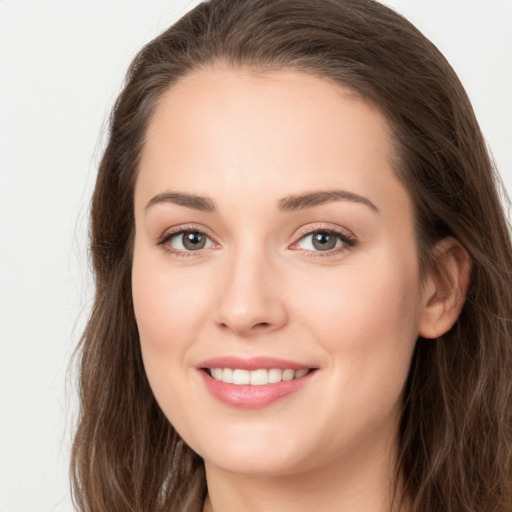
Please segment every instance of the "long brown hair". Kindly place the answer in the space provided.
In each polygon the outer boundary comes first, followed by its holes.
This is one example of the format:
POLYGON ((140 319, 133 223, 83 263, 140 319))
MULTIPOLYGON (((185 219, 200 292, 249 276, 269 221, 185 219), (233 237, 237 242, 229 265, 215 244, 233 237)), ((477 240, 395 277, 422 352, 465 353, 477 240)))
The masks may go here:
POLYGON ((420 264, 427 272, 429 250, 438 239, 451 234, 464 246, 472 259, 472 276, 466 304, 455 326, 439 340, 418 340, 407 382, 399 438, 399 462, 397 471, 404 483, 405 495, 413 512, 465 511, 486 512, 512 509, 510 490, 512 471, 512 253, 509 228, 500 202, 499 182, 469 101, 455 73, 436 47, 402 16, 372 0, 213 0, 200 4, 144 48, 133 61, 111 117, 109 140, 100 166, 91 211, 91 250, 96 282, 96 295, 93 310, 79 347, 81 409, 72 454, 72 477, 76 507, 83 512, 200 511, 207 490, 201 458, 185 445, 156 404, 144 372, 131 295, 134 184, 147 126, 162 94, 179 79, 194 70, 222 61, 235 68, 246 67, 259 70, 292 69, 325 77, 350 88, 378 108, 387 117, 396 144, 396 172, 414 200, 420 264))

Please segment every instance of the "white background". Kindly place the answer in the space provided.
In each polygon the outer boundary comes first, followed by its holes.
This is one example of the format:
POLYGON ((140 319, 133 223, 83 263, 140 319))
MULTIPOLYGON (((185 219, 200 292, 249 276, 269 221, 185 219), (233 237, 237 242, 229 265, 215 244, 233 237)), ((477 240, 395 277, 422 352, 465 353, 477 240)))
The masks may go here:
MULTIPOLYGON (((110 108, 120 88, 125 69, 139 48, 198 2, 183 0, 0 0, 0 512, 71 512, 67 472, 68 458, 75 407, 74 374, 67 366, 91 305, 92 288, 87 257, 87 210, 103 142, 103 131, 110 108)), ((510 193, 512 189, 512 0, 391 0, 387 2, 411 19, 446 54, 467 88, 485 135, 510 193)))

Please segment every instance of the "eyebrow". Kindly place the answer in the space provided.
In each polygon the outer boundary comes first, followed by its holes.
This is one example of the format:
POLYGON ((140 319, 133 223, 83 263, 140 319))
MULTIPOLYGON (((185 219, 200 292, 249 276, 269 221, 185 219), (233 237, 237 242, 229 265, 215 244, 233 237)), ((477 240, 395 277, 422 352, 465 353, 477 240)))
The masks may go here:
POLYGON ((330 190, 328 191, 320 191, 308 192, 301 194, 288 196, 282 199, 278 203, 278 209, 284 212, 300 210, 321 205, 328 202, 339 201, 349 201, 362 204, 367 206, 375 212, 379 212, 379 210, 373 202, 364 197, 354 193, 342 190, 330 190))
MULTIPOLYGON (((300 210, 321 205, 329 202, 340 201, 349 201, 362 204, 367 206, 375 212, 379 212, 379 209, 367 198, 351 192, 340 190, 331 190, 327 191, 320 191, 308 192, 297 195, 290 195, 278 201, 278 210, 282 212, 287 212, 300 210)), ((146 210, 154 205, 162 203, 170 203, 205 212, 216 212, 216 207, 214 201, 210 198, 191 194, 174 192, 164 192, 153 197, 147 204, 145 208, 146 210)))
POLYGON ((171 203, 189 208, 207 212, 213 212, 216 210, 214 202, 208 198, 190 194, 173 192, 166 192, 154 196, 147 204, 145 208, 147 211, 151 206, 162 203, 171 203))

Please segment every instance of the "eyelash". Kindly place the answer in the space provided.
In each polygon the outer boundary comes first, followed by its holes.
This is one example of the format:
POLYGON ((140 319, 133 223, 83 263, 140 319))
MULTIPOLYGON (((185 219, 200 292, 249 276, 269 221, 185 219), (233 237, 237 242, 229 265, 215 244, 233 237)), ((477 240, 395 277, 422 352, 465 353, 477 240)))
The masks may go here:
POLYGON ((181 226, 174 230, 168 231, 163 234, 158 240, 156 245, 162 247, 165 252, 173 255, 179 257, 193 257, 199 255, 196 253, 202 253, 201 249, 194 251, 183 251, 172 248, 168 243, 175 237, 182 235, 187 232, 198 233, 203 235, 216 244, 212 237, 205 232, 205 231, 194 226, 181 226))
POLYGON ((292 244, 292 247, 297 245, 307 237, 317 233, 323 233, 333 235, 342 242, 341 247, 337 247, 324 251, 303 250, 305 256, 313 258, 324 257, 331 257, 347 251, 357 246, 359 240, 352 233, 347 230, 342 230, 338 228, 331 227, 327 227, 320 225, 309 226, 298 232, 298 240, 292 244))
MULTIPOLYGON (((337 229, 331 227, 327 228, 324 226, 309 226, 298 234, 298 240, 289 247, 292 247, 298 244, 307 237, 317 233, 324 233, 336 236, 341 242, 343 246, 323 251, 303 250, 305 255, 312 258, 333 256, 351 249, 355 247, 358 243, 357 239, 352 233, 348 234, 347 232, 337 229)), ((188 232, 198 233, 205 236, 212 242, 217 245, 214 239, 203 230, 199 229, 194 226, 180 226, 178 229, 165 232, 158 240, 156 245, 162 247, 164 251, 178 257, 193 257, 198 255, 202 252, 202 248, 195 251, 184 251, 175 249, 168 245, 173 238, 188 232)), ((301 249, 292 249, 296 251, 301 249)))

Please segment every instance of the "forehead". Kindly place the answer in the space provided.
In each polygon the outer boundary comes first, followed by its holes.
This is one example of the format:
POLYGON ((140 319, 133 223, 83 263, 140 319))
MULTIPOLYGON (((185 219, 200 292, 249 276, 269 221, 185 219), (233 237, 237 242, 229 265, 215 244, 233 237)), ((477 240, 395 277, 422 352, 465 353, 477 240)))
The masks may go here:
POLYGON ((136 196, 148 198, 169 188, 210 196, 212 191, 224 194, 249 190, 260 198, 302 192, 306 189, 344 188, 355 193, 370 192, 391 179, 395 187, 400 186, 392 170, 393 146, 389 125, 381 113, 353 92, 326 78, 291 70, 257 73, 247 70, 218 67, 194 72, 173 85, 162 97, 149 124, 140 165, 136 196))

